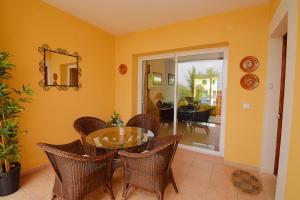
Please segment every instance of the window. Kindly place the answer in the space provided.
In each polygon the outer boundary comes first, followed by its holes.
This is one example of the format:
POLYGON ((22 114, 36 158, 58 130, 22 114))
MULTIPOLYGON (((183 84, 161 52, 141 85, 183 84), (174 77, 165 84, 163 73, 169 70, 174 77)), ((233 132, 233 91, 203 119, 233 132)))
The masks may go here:
POLYGON ((204 93, 207 97, 208 94, 208 90, 205 90, 204 93))
POLYGON ((216 80, 213 80, 212 83, 214 86, 216 84, 216 80))
POLYGON ((207 84, 207 80, 202 80, 202 84, 205 85, 207 84))
POLYGON ((214 90, 213 93, 213 97, 216 97, 217 92, 214 90))

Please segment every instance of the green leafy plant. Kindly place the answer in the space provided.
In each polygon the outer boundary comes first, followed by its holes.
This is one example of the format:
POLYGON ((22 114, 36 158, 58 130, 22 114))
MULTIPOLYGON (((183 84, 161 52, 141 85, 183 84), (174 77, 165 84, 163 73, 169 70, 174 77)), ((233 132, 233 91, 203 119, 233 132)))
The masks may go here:
POLYGON ((125 127, 124 123, 121 118, 119 113, 115 112, 113 112, 112 116, 110 118, 109 123, 113 126, 123 128, 125 127))
POLYGON ((189 69, 186 76, 185 74, 185 78, 187 82, 187 86, 183 85, 178 85, 179 91, 179 96, 180 98, 185 97, 194 97, 196 101, 202 100, 200 99, 204 96, 206 96, 209 98, 209 102, 211 102, 212 96, 212 90, 213 80, 214 78, 218 79, 219 75, 219 72, 214 69, 213 67, 206 69, 206 73, 202 72, 202 73, 196 70, 195 65, 190 71, 189 69), (209 90, 207 94, 205 94, 205 90, 203 86, 201 85, 195 85, 195 80, 197 79, 209 79, 209 90))
POLYGON ((20 89, 16 89, 12 88, 5 82, 12 78, 12 74, 9 72, 15 67, 8 59, 10 55, 6 52, 0 50, 0 138, 0 172, 7 172, 10 170, 10 166, 11 162, 19 161, 20 155, 20 148, 18 134, 25 131, 19 130, 19 118, 18 114, 25 109, 23 103, 31 102, 31 97, 33 93, 29 86, 23 85, 20 89), (2 168, 3 162, 5 167, 2 168))
POLYGON ((194 94, 195 79, 199 78, 200 74, 201 73, 197 72, 195 66, 193 66, 192 70, 189 70, 187 75, 185 77, 188 84, 188 86, 190 89, 190 95, 193 96, 194 94))

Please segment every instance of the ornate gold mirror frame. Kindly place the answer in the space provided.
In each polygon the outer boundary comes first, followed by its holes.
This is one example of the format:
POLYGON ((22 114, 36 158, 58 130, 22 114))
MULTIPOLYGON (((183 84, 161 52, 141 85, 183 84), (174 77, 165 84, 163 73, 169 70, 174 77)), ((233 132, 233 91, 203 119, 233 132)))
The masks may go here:
POLYGON ((61 48, 57 48, 56 50, 52 50, 47 44, 44 44, 38 48, 38 52, 43 56, 42 60, 39 63, 39 70, 43 76, 43 78, 40 82, 39 80, 39 85, 46 91, 50 90, 51 87, 55 87, 59 90, 67 90, 68 88, 72 88, 75 90, 80 90, 78 89, 82 87, 82 85, 79 80, 81 76, 81 69, 79 65, 79 62, 82 60, 78 52, 70 53, 66 50, 61 48), (61 54, 63 55, 76 57, 77 61, 77 67, 78 75, 77 73, 78 81, 77 86, 59 85, 48 85, 46 82, 46 78, 45 78, 47 74, 46 69, 47 68, 45 64, 46 56, 45 57, 46 51, 49 51, 55 53, 61 54))

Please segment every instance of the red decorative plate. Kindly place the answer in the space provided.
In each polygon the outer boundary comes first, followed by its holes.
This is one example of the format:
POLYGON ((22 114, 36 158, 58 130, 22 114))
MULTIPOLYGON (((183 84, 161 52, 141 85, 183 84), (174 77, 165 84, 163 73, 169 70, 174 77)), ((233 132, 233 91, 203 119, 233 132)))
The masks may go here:
POLYGON ((259 66, 259 62, 257 58, 252 56, 248 56, 246 57, 241 61, 240 66, 241 70, 242 70, 247 73, 250 73, 255 71, 259 66))
POLYGON ((119 73, 123 75, 127 73, 127 66, 125 64, 121 64, 120 66, 119 64, 119 73))
POLYGON ((258 87, 259 83, 259 79, 258 76, 257 76, 253 74, 247 74, 243 76, 240 81, 240 85, 245 89, 248 90, 252 90, 258 87))

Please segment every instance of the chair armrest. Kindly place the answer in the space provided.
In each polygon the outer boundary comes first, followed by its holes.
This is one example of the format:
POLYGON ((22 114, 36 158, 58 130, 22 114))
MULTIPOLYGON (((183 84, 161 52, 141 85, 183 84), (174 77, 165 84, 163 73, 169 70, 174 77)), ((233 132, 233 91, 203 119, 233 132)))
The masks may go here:
POLYGON ((102 155, 96 156, 85 156, 76 154, 69 152, 64 151, 56 149, 55 146, 53 146, 46 144, 42 143, 38 143, 37 146, 42 149, 47 151, 48 152, 56 155, 60 157, 66 158, 77 161, 88 162, 96 162, 110 157, 113 158, 116 153, 114 152, 110 152, 102 155))

